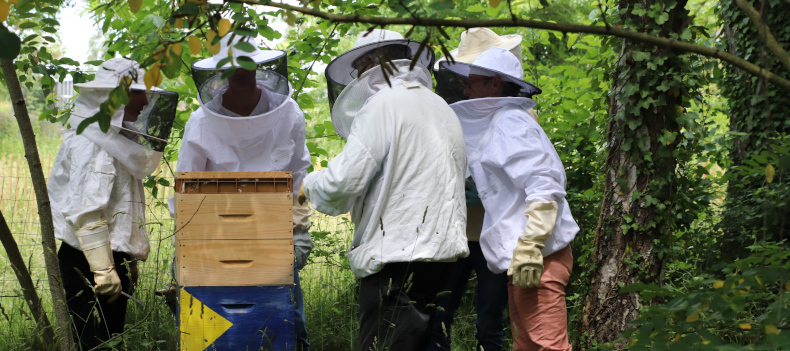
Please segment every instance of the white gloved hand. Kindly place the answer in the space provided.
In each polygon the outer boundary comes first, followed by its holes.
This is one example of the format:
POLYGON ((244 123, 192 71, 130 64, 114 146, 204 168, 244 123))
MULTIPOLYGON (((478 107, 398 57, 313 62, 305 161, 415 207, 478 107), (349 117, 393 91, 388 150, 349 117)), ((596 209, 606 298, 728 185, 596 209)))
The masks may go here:
POLYGON ((524 288, 534 287, 540 285, 540 279, 544 270, 543 257, 541 251, 544 247, 544 242, 551 234, 554 228, 558 212, 558 207, 557 202, 532 202, 528 204, 525 210, 525 214, 528 218, 524 233, 518 240, 517 246, 514 250, 511 264, 508 270, 508 275, 512 277, 512 284, 519 287, 524 288))
POLYGON ((121 282, 113 263, 113 259, 109 236, 109 229, 104 219, 87 225, 74 232, 77 238, 91 270, 94 274, 95 287, 93 287, 95 294, 105 295, 109 296, 108 302, 114 302, 120 294, 121 290, 121 282))

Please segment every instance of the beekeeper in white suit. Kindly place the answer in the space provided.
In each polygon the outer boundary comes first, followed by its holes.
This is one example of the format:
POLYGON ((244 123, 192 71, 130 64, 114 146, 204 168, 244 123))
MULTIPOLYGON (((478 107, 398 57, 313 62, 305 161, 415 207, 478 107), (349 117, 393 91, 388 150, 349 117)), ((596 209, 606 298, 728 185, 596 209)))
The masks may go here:
MULTIPOLYGON (((306 134, 304 115, 296 102, 291 98, 292 90, 287 80, 287 60, 285 52, 278 50, 258 50, 257 39, 229 34, 220 40, 220 52, 212 57, 195 62, 192 67, 193 77, 197 86, 201 108, 192 113, 186 125, 176 168, 177 172, 188 172, 292 171, 294 189, 299 189, 310 165, 311 158, 305 142, 306 134), (221 79, 221 72, 232 67, 239 56, 246 56, 256 63, 257 69, 252 71, 237 67, 234 73, 225 80, 221 79), (245 52, 233 46, 242 41, 248 42, 256 49, 252 52, 245 52), (218 68, 217 64, 229 57, 229 51, 234 60, 218 68)), ((296 262, 294 271, 295 283, 294 293, 296 308, 296 351, 309 350, 303 305, 303 299, 298 272, 305 264, 312 247, 312 242, 309 233, 311 211, 307 203, 300 203, 294 195, 294 249, 296 262)), ((174 208, 171 197, 170 208, 172 215, 174 208)))
POLYGON ((145 197, 142 179, 154 171, 159 163, 173 122, 178 97, 176 93, 155 89, 148 93, 142 81, 144 73, 135 61, 116 57, 101 64, 93 81, 74 85, 80 88, 64 139, 55 159, 48 185, 56 238, 63 241, 58 253, 59 261, 75 335, 83 350, 95 347, 114 333, 122 333, 125 320, 127 298, 119 295, 122 291, 130 294, 137 277, 135 261, 148 259, 149 245, 145 223, 145 197), (100 105, 108 99, 111 90, 119 85, 124 76, 132 79, 127 103, 116 110, 111 117, 111 125, 106 133, 102 132, 98 123, 92 123, 80 134, 76 134, 76 129, 82 121, 100 112, 100 105))
POLYGON ((515 350, 570 350, 567 332, 567 315, 564 290, 569 281, 573 260, 570 243, 579 230, 565 198, 566 177, 562 162, 548 137, 527 111, 535 106, 534 100, 518 95, 539 92, 537 88, 524 81, 521 61, 504 48, 492 47, 470 63, 441 62, 440 67, 455 73, 469 100, 451 104, 462 124, 465 136, 469 167, 486 212, 479 242, 489 268, 494 273, 507 272, 509 277, 508 294, 515 350))
POLYGON ((413 70, 409 69, 411 59, 418 54, 419 42, 407 40, 397 33, 386 30, 375 30, 360 35, 351 50, 334 59, 326 69, 330 101, 334 101, 332 116, 334 128, 347 142, 341 153, 329 162, 326 169, 307 175, 303 191, 316 210, 332 215, 339 215, 350 211, 355 227, 354 238, 348 255, 352 272, 361 280, 359 296, 361 350, 424 350, 428 345, 437 296, 447 282, 451 262, 468 254, 465 232, 466 212, 464 193, 465 154, 461 127, 453 112, 443 100, 431 91, 432 79, 427 67, 431 66, 434 54, 427 48, 419 56, 413 70))

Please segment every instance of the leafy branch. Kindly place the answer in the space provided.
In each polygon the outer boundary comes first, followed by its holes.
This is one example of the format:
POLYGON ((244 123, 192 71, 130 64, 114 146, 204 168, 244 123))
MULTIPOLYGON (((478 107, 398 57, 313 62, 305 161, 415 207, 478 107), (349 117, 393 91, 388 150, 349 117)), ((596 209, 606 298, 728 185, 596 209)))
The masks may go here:
POLYGON ((718 49, 675 39, 656 36, 625 29, 608 26, 600 26, 550 22, 515 18, 499 19, 448 19, 417 17, 409 17, 393 18, 355 14, 351 15, 335 14, 300 6, 294 6, 283 3, 269 2, 265 1, 242 1, 249 4, 267 5, 289 11, 297 12, 337 23, 361 23, 378 26, 399 25, 407 25, 423 27, 458 27, 462 28, 483 27, 521 27, 557 31, 565 33, 581 33, 611 36, 659 46, 679 52, 695 53, 707 57, 716 58, 741 69, 753 75, 760 77, 785 90, 790 92, 790 81, 766 69, 751 63, 737 56, 718 49))
POLYGON ((780 45, 772 34, 770 28, 762 21, 760 13, 750 4, 744 0, 734 0, 734 2, 750 19, 756 27, 760 35, 765 41, 766 46, 787 69, 790 70, 790 56, 780 45))

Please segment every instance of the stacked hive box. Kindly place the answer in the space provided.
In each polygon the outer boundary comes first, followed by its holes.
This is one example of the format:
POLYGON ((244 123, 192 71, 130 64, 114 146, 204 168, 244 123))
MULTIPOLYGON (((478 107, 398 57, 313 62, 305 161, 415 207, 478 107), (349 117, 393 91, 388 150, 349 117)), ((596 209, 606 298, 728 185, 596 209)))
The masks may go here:
POLYGON ((181 350, 293 350, 294 338, 294 306, 291 300, 294 272, 292 206, 292 176, 290 172, 184 172, 177 174, 175 189, 176 230, 175 235, 176 262, 175 273, 179 288, 179 321, 181 350))

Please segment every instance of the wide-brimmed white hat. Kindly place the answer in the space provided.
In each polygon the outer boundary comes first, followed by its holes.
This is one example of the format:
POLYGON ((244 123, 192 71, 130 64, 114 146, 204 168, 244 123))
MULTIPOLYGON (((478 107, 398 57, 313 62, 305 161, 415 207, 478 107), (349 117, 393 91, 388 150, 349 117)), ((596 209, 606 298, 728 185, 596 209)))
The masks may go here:
MULTIPOLYGON (((457 62, 472 63, 480 54, 493 47, 498 47, 510 51, 520 62, 522 59, 522 52, 521 48, 522 36, 515 34, 503 35, 499 35, 487 28, 478 27, 472 28, 462 32, 459 47, 449 52, 450 56, 457 62)), ((438 60, 434 66, 434 70, 438 70, 440 62, 447 60, 447 57, 443 57, 438 60)))
POLYGON ((472 63, 454 62, 442 61, 440 66, 451 71, 456 74, 465 77, 472 75, 486 76, 487 77, 500 76, 503 81, 515 83, 521 87, 521 92, 529 95, 540 94, 542 90, 524 80, 524 76, 523 67, 521 61, 509 51, 498 47, 493 47, 480 54, 472 63))
MULTIPOLYGON (((353 80, 352 74, 355 70, 352 66, 353 62, 367 53, 377 48, 390 45, 402 45, 408 48, 410 56, 415 55, 421 43, 417 41, 406 39, 400 34, 393 31, 381 29, 375 29, 369 32, 366 31, 359 35, 354 44, 352 49, 338 56, 329 63, 326 69, 326 74, 331 84, 346 86, 353 80)), ((426 47, 417 62, 426 67, 430 67, 434 58, 434 52, 428 47, 426 47)))
POLYGON ((130 88, 145 90, 144 77, 144 70, 141 69, 139 63, 133 60, 125 58, 113 58, 102 63, 98 68, 93 80, 83 83, 77 83, 73 85, 80 88, 105 89, 114 89, 119 85, 122 78, 127 76, 133 79, 130 88))
POLYGON ((227 34, 226 36, 220 39, 220 49, 218 53, 212 57, 200 60, 193 64, 193 68, 205 70, 225 69, 232 66, 231 62, 226 62, 222 67, 216 67, 219 62, 229 57, 229 51, 233 58, 233 63, 238 67, 237 58, 241 56, 247 56, 257 64, 267 62, 284 56, 286 52, 279 50, 262 50, 258 49, 258 43, 256 38, 231 34, 227 34), (254 47, 254 52, 249 52, 233 47, 238 43, 243 41, 249 43, 254 47))

